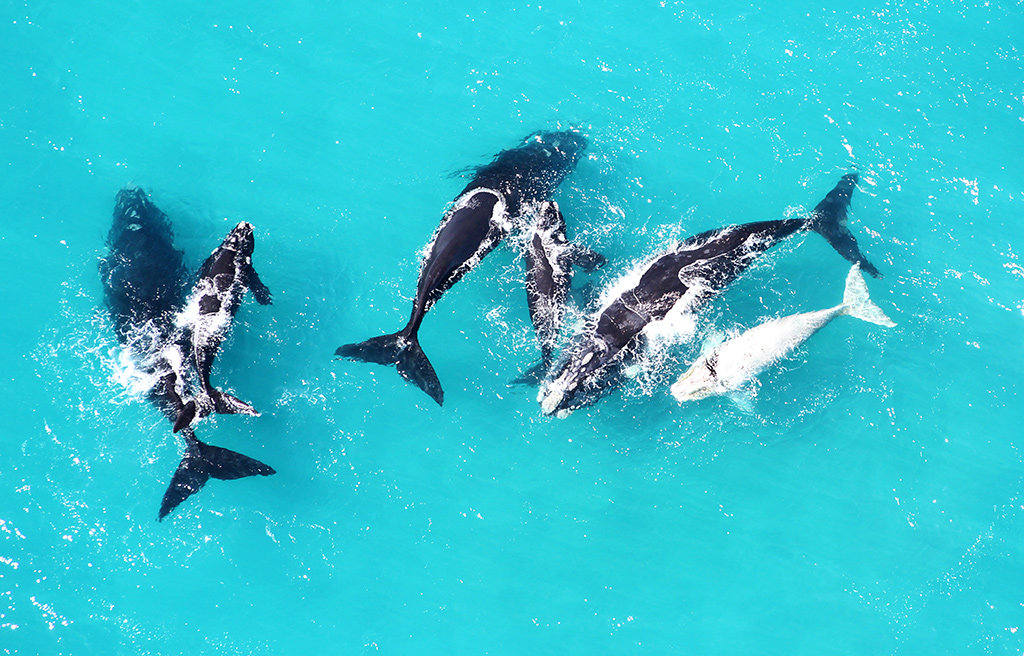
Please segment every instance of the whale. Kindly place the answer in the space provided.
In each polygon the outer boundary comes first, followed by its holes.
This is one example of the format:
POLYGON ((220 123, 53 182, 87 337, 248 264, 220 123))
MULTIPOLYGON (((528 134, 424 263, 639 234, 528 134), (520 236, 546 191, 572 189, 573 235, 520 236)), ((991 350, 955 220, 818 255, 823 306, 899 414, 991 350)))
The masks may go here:
POLYGON ((711 230, 690 237, 651 259, 642 271, 637 283, 624 291, 595 313, 574 341, 574 345, 537 396, 544 414, 565 417, 572 411, 589 404, 609 385, 607 379, 622 365, 626 356, 636 351, 643 331, 650 323, 662 320, 672 309, 694 314, 709 300, 738 277, 762 255, 795 233, 809 230, 819 233, 844 258, 877 277, 880 273, 863 255, 846 223, 852 193, 858 180, 856 172, 844 176, 807 216, 798 218, 748 223, 711 230))
MULTIPOLYGON (((138 187, 122 189, 116 196, 112 225, 107 238, 107 253, 98 266, 104 293, 104 302, 118 341, 126 354, 149 384, 145 396, 169 421, 174 422, 185 406, 182 395, 189 395, 189 382, 196 374, 189 371, 188 344, 175 324, 175 318, 185 301, 188 279, 182 251, 174 247, 173 230, 169 219, 138 187)), ((185 452, 162 498, 158 516, 160 521, 191 495, 200 490, 210 478, 228 480, 258 475, 266 476, 276 473, 272 467, 242 454, 205 443, 197 438, 193 429, 187 426, 180 434, 185 446, 185 452)))
POLYGON ((398 332, 339 347, 334 355, 354 360, 395 366, 400 375, 420 388, 439 405, 443 405, 444 391, 433 367, 419 344, 418 333, 425 315, 444 293, 475 267, 509 235, 527 212, 534 211, 538 204, 547 201, 574 168, 587 144, 584 136, 572 131, 534 133, 516 147, 499 152, 491 162, 474 170, 473 178, 456 197, 427 246, 421 264, 412 310, 407 324, 398 332))
POLYGON ((516 382, 539 381, 542 376, 552 365, 554 352, 564 319, 574 266, 589 272, 593 272, 608 263, 605 257, 576 243, 569 242, 566 232, 566 223, 557 203, 553 201, 544 201, 537 207, 534 220, 530 223, 526 236, 523 256, 525 267, 525 285, 529 313, 541 352, 541 361, 516 382))
POLYGON ((761 371, 784 358, 837 317, 849 316, 887 327, 896 325, 869 297, 869 292, 858 264, 854 264, 848 273, 842 303, 830 308, 780 317, 762 323, 741 333, 702 354, 670 388, 671 394, 681 403, 736 392, 753 380, 761 371))
POLYGON ((249 404, 212 386, 210 379, 213 363, 223 341, 229 333, 245 292, 250 291, 257 302, 265 306, 272 302, 271 292, 261 280, 252 263, 255 242, 252 224, 243 221, 236 225, 200 267, 195 285, 175 318, 175 326, 184 332, 188 353, 195 371, 200 374, 200 392, 185 404, 175 421, 173 429, 176 433, 197 419, 208 415, 212 412, 258 416, 258 412, 249 404))

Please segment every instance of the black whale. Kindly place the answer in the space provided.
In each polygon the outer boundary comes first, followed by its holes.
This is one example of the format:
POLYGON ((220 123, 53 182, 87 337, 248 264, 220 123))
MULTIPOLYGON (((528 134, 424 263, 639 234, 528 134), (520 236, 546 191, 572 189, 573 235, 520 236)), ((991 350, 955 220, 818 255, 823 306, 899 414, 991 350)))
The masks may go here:
POLYGON ((258 415, 257 411, 249 404, 212 386, 210 379, 213 363, 221 344, 227 335, 246 291, 251 290, 257 302, 264 305, 271 304, 271 293, 260 279, 252 264, 252 256, 255 244, 252 225, 241 221, 225 238, 201 266, 195 285, 176 321, 185 332, 184 340, 194 368, 200 375, 200 393, 187 403, 175 421, 174 432, 178 432, 198 417, 204 417, 211 413, 258 415))
POLYGON ((508 235, 525 210, 547 200, 575 166, 587 143, 583 135, 570 131, 531 134, 521 146, 500 152, 492 162, 477 169, 472 180, 457 197, 436 231, 421 266, 413 308, 407 325, 397 333, 374 338, 361 343, 341 346, 336 351, 337 356, 395 366, 402 377, 414 383, 440 405, 443 401, 443 390, 434 370, 418 343, 418 331, 425 315, 436 301, 464 275, 473 268, 508 235))
POLYGON ((542 391, 539 399, 544 413, 562 416, 590 402, 595 394, 604 389, 613 365, 636 346, 638 337, 649 323, 663 319, 677 303, 684 302, 687 311, 695 311, 710 298, 734 280, 761 255, 784 239, 801 230, 814 230, 823 236, 840 255, 877 277, 879 272, 861 253, 853 236, 845 225, 851 194, 857 181, 857 174, 847 174, 806 218, 749 223, 705 232, 689 238, 651 262, 643 272, 636 286, 624 292, 601 311, 591 323, 589 330, 576 341, 575 347, 542 391))
MULTIPOLYGON (((182 396, 193 374, 183 369, 188 363, 188 346, 173 320, 184 304, 186 275, 181 252, 173 247, 173 235, 169 219, 138 189, 123 189, 117 196, 112 226, 107 239, 108 254, 99 264, 106 305, 119 341, 129 350, 138 367, 156 381, 148 392, 148 399, 173 423, 184 407, 182 396)), ((271 467, 239 453, 206 444, 196 438, 191 427, 182 432, 186 451, 163 497, 159 513, 160 520, 186 498, 200 489, 210 477, 228 480, 255 475, 268 475, 276 473, 271 467)))

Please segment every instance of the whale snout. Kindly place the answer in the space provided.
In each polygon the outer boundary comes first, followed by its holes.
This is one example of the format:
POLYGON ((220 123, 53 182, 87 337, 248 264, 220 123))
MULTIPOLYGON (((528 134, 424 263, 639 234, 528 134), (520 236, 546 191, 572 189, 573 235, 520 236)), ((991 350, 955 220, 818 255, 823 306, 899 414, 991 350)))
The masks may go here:
POLYGON ((241 221, 224 240, 224 246, 240 252, 246 255, 251 255, 254 249, 254 241, 253 226, 245 221, 241 221))

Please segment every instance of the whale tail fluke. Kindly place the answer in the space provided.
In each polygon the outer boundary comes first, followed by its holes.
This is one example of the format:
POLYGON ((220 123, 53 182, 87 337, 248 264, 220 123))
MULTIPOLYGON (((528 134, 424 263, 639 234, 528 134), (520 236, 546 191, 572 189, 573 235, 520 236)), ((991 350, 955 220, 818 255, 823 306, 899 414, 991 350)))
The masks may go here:
POLYGON ((200 490, 211 477, 223 480, 231 480, 257 475, 268 476, 276 473, 272 467, 242 454, 226 449, 206 444, 197 439, 190 429, 182 433, 186 443, 186 451, 162 499, 158 520, 162 519, 187 498, 200 490))
POLYGON ((868 288, 860 271, 859 265, 855 264, 851 269, 847 277, 843 303, 843 312, 853 317, 872 323, 888 327, 895 327, 896 325, 890 318, 886 316, 880 307, 870 300, 868 288))
POLYGON ((824 237, 839 254, 852 263, 859 264, 861 269, 876 277, 882 276, 875 266, 870 263, 861 252, 853 235, 846 225, 847 215, 853 190, 858 180, 856 172, 845 175, 840 181, 815 208, 810 219, 812 228, 824 237))
POLYGON ((416 335, 403 331, 398 333, 376 337, 361 343, 344 345, 336 349, 336 355, 356 360, 395 366, 401 376, 408 381, 412 382, 429 395, 439 405, 443 404, 443 390, 434 370, 419 344, 416 335))

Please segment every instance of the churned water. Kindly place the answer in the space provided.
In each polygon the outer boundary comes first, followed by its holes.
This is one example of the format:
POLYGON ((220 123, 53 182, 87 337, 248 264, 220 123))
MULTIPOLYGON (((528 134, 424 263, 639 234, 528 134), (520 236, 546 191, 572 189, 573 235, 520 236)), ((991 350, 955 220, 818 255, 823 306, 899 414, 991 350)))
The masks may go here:
POLYGON ((1024 314, 1022 5, 1018 2, 827 3, 665 2, 595 3, 548 0, 538 3, 3 2, 0 14, 0 280, 3 401, 0 447, 0 652, 22 654, 1017 654, 1024 652, 1024 481, 1021 390, 1024 314), (884 278, 868 280, 873 299, 899 324, 893 330, 840 318, 763 376, 748 409, 722 397, 679 406, 667 390, 711 335, 839 303, 848 264, 815 235, 798 236, 769 256, 705 308, 696 323, 661 331, 635 376, 600 402, 561 421, 541 416, 534 389, 507 384, 537 357, 516 251, 503 245, 444 297, 425 320, 420 339, 447 392, 443 409, 387 367, 333 359, 336 346, 399 329, 409 314, 421 250, 464 181, 459 175, 534 131, 572 127, 588 136, 588 153, 557 195, 572 236, 607 255, 610 264, 575 283, 590 298, 672 240, 726 224, 794 216, 813 206, 845 172, 860 171, 849 226, 884 278), (182 448, 158 412, 126 386, 97 271, 118 189, 140 184, 169 216, 193 270, 238 220, 255 224, 255 266, 275 297, 271 307, 246 300, 214 369, 214 381, 262 410, 262 417, 218 416, 196 428, 201 438, 271 463, 277 476, 212 482, 158 524, 157 509, 182 448))

